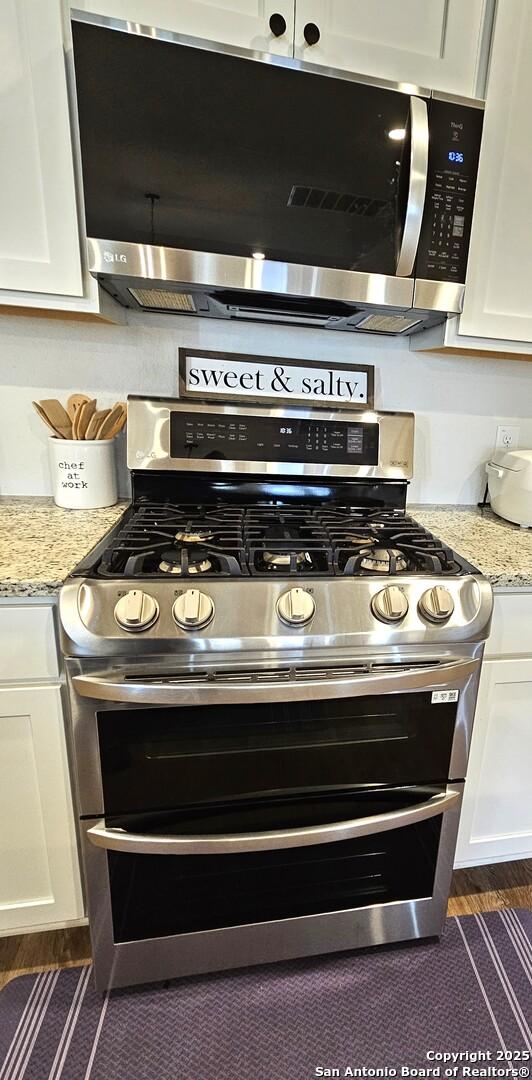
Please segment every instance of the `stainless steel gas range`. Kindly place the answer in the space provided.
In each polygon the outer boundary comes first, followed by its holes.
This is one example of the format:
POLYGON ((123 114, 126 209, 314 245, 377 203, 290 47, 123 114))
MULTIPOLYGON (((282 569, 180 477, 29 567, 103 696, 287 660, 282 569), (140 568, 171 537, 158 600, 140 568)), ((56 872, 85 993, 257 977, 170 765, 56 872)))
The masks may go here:
POLYGON ((135 398, 129 401, 128 460, 132 470, 133 502, 123 519, 74 571, 61 592, 60 613, 70 692, 79 817, 97 987, 103 988, 441 934, 446 909, 481 661, 492 612, 492 589, 479 572, 405 514, 406 492, 412 469, 414 420, 411 414, 213 405, 135 398))

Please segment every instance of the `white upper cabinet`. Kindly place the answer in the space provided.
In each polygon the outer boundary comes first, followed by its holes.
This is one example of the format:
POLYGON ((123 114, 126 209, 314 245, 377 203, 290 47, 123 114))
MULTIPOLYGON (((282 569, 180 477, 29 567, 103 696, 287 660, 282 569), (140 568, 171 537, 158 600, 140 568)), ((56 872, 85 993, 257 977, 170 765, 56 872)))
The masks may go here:
POLYGON ((61 8, 60 0, 3 0, 1 7, 0 58, 0 289, 49 294, 56 293, 81 296, 83 291, 75 186, 63 50, 61 8))
POLYGON ((529 0, 505 0, 498 7, 494 37, 466 283, 464 310, 460 320, 460 334, 525 342, 532 342, 532 5, 529 0))
POLYGON ((482 96, 491 22, 492 4, 489 0, 366 0, 296 0, 295 53, 297 58, 368 75, 469 96, 482 96))
POLYGON ((71 6, 100 14, 169 30, 182 34, 284 56, 293 56, 294 0, 197 0, 84 0, 71 6))

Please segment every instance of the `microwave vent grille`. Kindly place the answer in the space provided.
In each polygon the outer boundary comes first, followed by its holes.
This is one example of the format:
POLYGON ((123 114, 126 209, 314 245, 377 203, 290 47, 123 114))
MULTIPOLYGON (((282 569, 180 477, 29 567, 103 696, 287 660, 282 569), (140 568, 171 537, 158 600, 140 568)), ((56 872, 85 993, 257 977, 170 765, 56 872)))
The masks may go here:
POLYGON ((381 217, 390 211, 390 205, 388 201, 350 193, 345 193, 301 185, 293 185, 286 205, 293 207, 304 207, 308 209, 318 209, 370 217, 381 217))
POLYGON ((130 287, 128 290, 140 306, 146 309, 160 311, 170 311, 195 313, 197 310, 193 297, 188 293, 168 291, 170 290, 136 288, 130 287))
POLYGON ((421 322, 423 320, 409 318, 404 316, 389 314, 376 314, 368 316, 356 324, 356 329, 361 330, 379 333, 391 333, 396 334, 404 332, 421 322))

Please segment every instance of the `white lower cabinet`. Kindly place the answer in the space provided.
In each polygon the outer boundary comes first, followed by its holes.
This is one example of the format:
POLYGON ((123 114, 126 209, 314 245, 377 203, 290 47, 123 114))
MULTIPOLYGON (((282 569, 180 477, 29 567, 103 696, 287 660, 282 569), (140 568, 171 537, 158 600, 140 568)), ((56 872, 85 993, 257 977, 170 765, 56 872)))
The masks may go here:
POLYGON ((71 922, 84 916, 60 688, 56 685, 29 685, 17 687, 0 686, 0 932, 9 933, 71 922))
MULTIPOLYGON (((486 660, 483 665, 455 861, 455 866, 471 866, 532 856, 532 657, 486 660)), ((532 596, 522 598, 528 601, 532 624, 532 596)))

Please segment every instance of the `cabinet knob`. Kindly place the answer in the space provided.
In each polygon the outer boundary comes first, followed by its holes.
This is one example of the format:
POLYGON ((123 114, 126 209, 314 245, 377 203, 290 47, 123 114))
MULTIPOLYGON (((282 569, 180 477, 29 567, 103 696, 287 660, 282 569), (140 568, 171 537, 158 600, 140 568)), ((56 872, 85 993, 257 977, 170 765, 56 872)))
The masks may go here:
POLYGON ((269 26, 272 33, 275 37, 279 37, 285 34, 287 27, 286 21, 282 14, 278 13, 273 13, 270 17, 269 22, 269 26))
POLYGON ((319 28, 315 23, 309 22, 304 26, 303 34, 307 45, 312 46, 318 43, 320 39, 320 32, 319 28))

